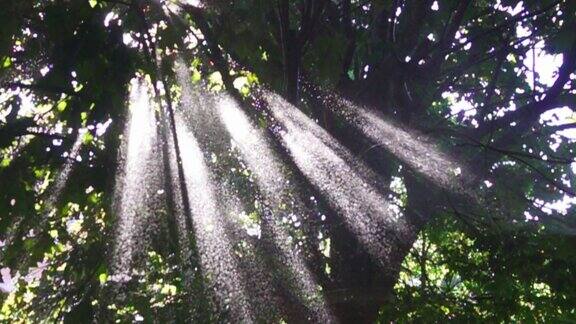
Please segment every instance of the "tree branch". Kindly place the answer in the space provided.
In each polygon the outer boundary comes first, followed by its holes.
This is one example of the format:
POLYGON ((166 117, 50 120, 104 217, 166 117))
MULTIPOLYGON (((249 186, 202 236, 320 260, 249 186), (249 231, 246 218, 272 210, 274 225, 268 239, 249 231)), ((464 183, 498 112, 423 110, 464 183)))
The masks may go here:
POLYGON ((0 125, 0 148, 4 148, 10 145, 14 139, 23 136, 27 135, 31 135, 53 139, 67 139, 67 137, 60 134, 41 131, 41 128, 33 129, 38 126, 32 117, 18 119, 13 122, 0 125))
POLYGON ((356 48, 356 36, 353 28, 351 14, 351 0, 344 0, 342 4, 342 20, 344 27, 344 32, 348 41, 348 44, 344 56, 342 63, 341 73, 339 81, 339 87, 344 87, 349 79, 348 72, 352 63, 354 55, 356 48))
POLYGON ((478 33, 469 37, 466 42, 459 44, 455 47, 446 50, 443 54, 447 54, 450 52, 454 52, 461 49, 469 44, 474 42, 481 38, 492 34, 502 30, 502 29, 514 27, 519 22, 533 17, 538 16, 551 10, 557 5, 562 2, 562 0, 558 0, 553 3, 539 10, 535 10, 535 11, 513 17, 500 24, 486 30, 478 33))
POLYGON ((79 93, 70 88, 61 87, 57 86, 42 85, 38 84, 26 84, 21 82, 15 81, 17 82, 10 82, 2 84, 2 88, 17 88, 28 89, 43 92, 47 92, 57 94, 66 94, 70 96, 79 96, 79 93))
POLYGON ((576 123, 567 123, 569 124, 565 124, 553 126, 548 126, 547 128, 553 132, 557 132, 565 130, 572 129, 576 128, 576 123))
POLYGON ((523 134, 532 127, 533 123, 537 121, 539 116, 548 110, 557 106, 559 97, 562 91, 564 91, 564 86, 570 79, 571 73, 576 70, 576 43, 575 41, 569 51, 563 54, 564 58, 564 62, 559 69, 557 78, 553 85, 544 93, 544 98, 539 101, 533 101, 508 113, 502 117, 484 125, 484 127, 479 127, 475 132, 478 137, 484 136, 492 129, 496 130, 505 128, 509 129, 507 136, 503 136, 505 142, 510 140, 509 136, 518 136, 523 134), (518 122, 518 126, 510 128, 511 122, 518 122))
POLYGON ((433 65, 439 62, 443 58, 445 50, 448 48, 455 36, 462 22, 467 9, 471 2, 471 0, 461 0, 451 16, 448 22, 445 26, 444 32, 436 47, 432 49, 437 52, 433 56, 431 61, 433 65))
POLYGON ((221 74, 225 87, 230 90, 234 89, 233 81, 229 73, 229 69, 224 54, 215 40, 215 37, 209 24, 201 8, 190 5, 181 3, 180 6, 189 14, 190 14, 197 26, 205 37, 205 41, 210 52, 210 57, 214 63, 217 69, 221 74))

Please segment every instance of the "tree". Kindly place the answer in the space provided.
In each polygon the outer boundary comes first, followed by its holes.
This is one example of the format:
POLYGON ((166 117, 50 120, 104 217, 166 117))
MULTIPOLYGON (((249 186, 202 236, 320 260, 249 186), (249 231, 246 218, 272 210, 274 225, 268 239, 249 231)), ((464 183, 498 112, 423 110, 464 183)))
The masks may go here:
POLYGON ((0 223, 3 319, 120 320, 230 321, 234 320, 370 322, 392 320, 568 320, 576 318, 574 286, 575 146, 576 4, 570 1, 417 1, 375 0, 182 1, 62 0, 2 3, 0 41, 0 184, 0 223))

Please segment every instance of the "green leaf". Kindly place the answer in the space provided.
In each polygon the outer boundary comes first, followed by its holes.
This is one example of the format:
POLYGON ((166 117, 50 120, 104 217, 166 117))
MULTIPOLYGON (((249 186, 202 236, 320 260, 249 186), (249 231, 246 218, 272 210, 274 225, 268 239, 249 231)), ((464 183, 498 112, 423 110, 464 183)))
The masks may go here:
POLYGON ((66 108, 67 106, 67 102, 65 101, 60 101, 57 105, 57 109, 59 112, 63 112, 66 108))
POLYGON ((0 163, 0 167, 4 168, 10 165, 11 159, 9 158, 4 158, 0 163))
POLYGON ((10 57, 6 57, 3 59, 2 66, 3 68, 7 68, 11 66, 12 64, 11 58, 10 57))
POLYGON ((192 78, 192 82, 195 83, 199 82, 201 79, 201 73, 196 69, 193 70, 192 78))
POLYGON ((96 0, 89 0, 89 2, 88 0, 89 4, 93 9, 98 3, 98 1, 96 0))
POLYGON ((107 273, 103 273, 99 274, 98 278, 101 285, 104 285, 106 282, 108 277, 107 273))
POLYGON ((355 78, 354 71, 352 70, 348 70, 347 74, 348 76, 351 80, 355 80, 355 78))
POLYGON ((92 134, 90 132, 86 132, 83 136, 83 138, 82 140, 85 145, 87 145, 91 144, 94 138, 92 134))

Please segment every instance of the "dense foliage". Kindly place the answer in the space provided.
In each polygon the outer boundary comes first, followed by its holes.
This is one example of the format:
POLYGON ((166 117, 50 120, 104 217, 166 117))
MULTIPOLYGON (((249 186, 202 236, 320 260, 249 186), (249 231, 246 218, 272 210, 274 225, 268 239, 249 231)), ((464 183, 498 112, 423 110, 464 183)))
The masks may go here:
MULTIPOLYGON (((143 250, 128 280, 114 271, 118 219, 117 192, 130 93, 135 75, 147 83, 159 110, 171 117, 178 107, 186 109, 186 89, 179 80, 177 65, 185 62, 187 81, 211 99, 228 94, 268 136, 301 192, 288 195, 287 202, 301 194, 320 221, 282 217, 291 204, 282 200, 281 207, 271 206, 253 180, 258 172, 243 163, 239 149, 219 143, 219 135, 200 143, 216 179, 236 190, 245 208, 236 215, 250 237, 234 243, 233 256, 261 260, 263 277, 243 276, 248 283, 289 278, 267 247, 264 221, 269 213, 285 224, 292 246, 302 254, 336 319, 346 322, 481 321, 576 322, 576 92, 576 1, 566 0, 515 1, 289 0, 188 1, 169 0, 42 0, 34 1, 3 1, 0 5, 0 255, 0 319, 11 323, 43 320, 71 322, 104 321, 234 321, 214 311, 213 298, 204 296, 211 278, 197 271, 197 255, 186 261, 172 231, 173 197, 164 194, 143 250), (406 223, 406 232, 374 228, 391 247, 385 260, 376 260, 363 249, 360 239, 337 224, 341 214, 287 154, 265 100, 268 89, 285 97, 370 169, 371 182, 384 191, 406 223), (448 185, 420 166, 432 163, 428 155, 404 157, 353 127, 348 105, 366 107, 427 148, 439 149, 462 167, 452 171, 467 181, 448 185)), ((292 322, 310 318, 288 292, 286 309, 259 320, 292 322)), ((395 147, 410 153, 409 143, 396 143, 395 147)), ((288 284, 276 284, 277 291, 291 290, 288 284)), ((198 242, 192 233, 191 251, 198 242)))

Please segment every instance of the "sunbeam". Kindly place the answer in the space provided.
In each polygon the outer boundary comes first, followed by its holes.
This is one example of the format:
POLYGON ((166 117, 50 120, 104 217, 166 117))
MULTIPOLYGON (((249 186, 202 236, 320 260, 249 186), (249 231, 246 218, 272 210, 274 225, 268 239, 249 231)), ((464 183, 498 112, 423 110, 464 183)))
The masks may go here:
POLYGON ((81 133, 77 137, 72 147, 67 155, 67 159, 63 166, 59 172, 50 191, 49 197, 47 198, 46 203, 51 209, 57 202, 59 200, 73 170, 81 149, 83 141, 82 142, 83 137, 81 133))
POLYGON ((177 121, 177 134, 181 147, 181 156, 189 198, 189 204, 193 220, 194 232, 196 238, 201 260, 200 260, 204 273, 208 278, 218 299, 219 305, 225 310, 229 309, 231 317, 242 321, 252 321, 253 317, 248 304, 248 300, 244 293, 231 249, 232 244, 227 234, 224 230, 225 226, 221 219, 221 212, 218 208, 216 195, 210 177, 210 173, 203 159, 204 155, 194 137, 181 123, 177 121))
POLYGON ((343 121, 356 129, 378 146, 393 154, 396 158, 441 188, 462 194, 466 191, 470 196, 470 175, 464 168, 453 159, 439 150, 424 134, 412 134, 404 129, 386 120, 384 116, 378 113, 359 106, 333 93, 327 94, 313 88, 313 93, 320 98, 333 113, 341 117, 343 121))
MULTIPOLYGON (((70 176, 75 166, 76 159, 82 147, 82 135, 78 135, 71 148, 66 154, 66 160, 57 173, 54 181, 46 190, 47 197, 44 201, 44 213, 38 223, 35 223, 30 230, 35 231, 43 228, 49 220, 49 216, 56 206, 60 199, 70 179, 70 176)), ((7 232, 3 244, 9 246, 17 239, 19 239, 19 231, 22 223, 26 221, 26 217, 23 217, 10 227, 7 232)), ((2 259, 4 250, 0 249, 0 260, 2 259)))
MULTIPOLYGON (((280 254, 281 262, 290 266, 296 280, 297 289, 304 294, 303 299, 313 301, 310 306, 314 309, 315 321, 325 322, 333 320, 324 298, 318 298, 320 293, 309 270, 301 257, 293 247, 287 245, 288 235, 279 223, 280 219, 279 215, 288 214, 288 212, 279 210, 284 205, 291 192, 295 197, 297 191, 286 174, 285 169, 267 141, 265 135, 255 127, 233 99, 225 96, 218 99, 217 107, 220 118, 231 135, 233 141, 240 151, 249 168, 254 172, 257 183, 272 208, 272 214, 277 216, 272 219, 264 219, 271 233, 263 238, 273 241, 280 254)), ((293 198, 290 205, 291 211, 289 216, 300 213, 299 217, 310 217, 312 213, 306 210, 302 202, 297 198, 293 198)))
POLYGON ((38 1, 2 1, 0 45, 0 322, 127 323, 320 323, 465 322, 484 321, 555 322, 576 317, 576 275, 576 99, 576 0, 537 1, 247 0, 42 0, 38 1))
MULTIPOLYGON (((254 286, 260 286, 252 297, 259 301, 253 307, 258 313, 256 317, 261 318, 273 308, 295 309, 304 307, 308 310, 296 315, 301 319, 325 322, 331 320, 331 316, 319 290, 301 256, 290 242, 288 234, 280 225, 281 220, 279 207, 274 207, 271 214, 268 210, 261 220, 258 233, 259 239, 253 238, 242 239, 255 245, 243 247, 253 250, 253 255, 249 257, 245 256, 237 260, 238 272, 248 272, 244 277, 245 290, 254 292, 254 286), (289 291, 290 299, 298 299, 297 305, 286 306, 286 300, 277 299, 282 295, 278 290, 289 291), (266 251, 275 255, 267 261, 259 260, 258 253, 266 255, 266 251), (255 265, 269 269, 272 273, 266 274, 255 265), (267 268, 262 262, 272 263, 267 268), (275 294, 269 293, 276 290, 275 294)), ((176 73, 182 92, 181 99, 193 125, 194 130, 202 140, 197 153, 214 152, 213 158, 226 160, 225 153, 234 147, 238 149, 243 156, 249 170, 254 173, 258 187, 262 191, 267 206, 281 206, 284 198, 291 194, 289 182, 283 174, 281 163, 277 159, 264 139, 263 134, 258 133, 245 116, 229 97, 221 95, 217 98, 190 85, 189 73, 180 59, 176 73), (226 133, 225 128, 229 129, 230 134, 226 133)), ((233 198, 238 190, 225 175, 220 175, 217 185, 220 207, 229 209, 235 200, 240 205, 239 198, 233 198)), ((238 215, 246 214, 239 205, 235 211, 226 212, 233 217, 221 217, 219 227, 229 228, 226 233, 219 234, 220 239, 239 229, 238 215)), ((239 237, 235 237, 236 241, 223 242, 219 245, 228 246, 240 243, 239 237)), ((252 236, 256 233, 244 233, 252 236)), ((303 213, 303 207, 298 209, 303 213)))
POLYGON ((346 226, 355 234, 371 255, 383 265, 388 264, 389 251, 393 248, 390 243, 412 234, 410 227, 404 219, 383 195, 383 190, 373 181, 379 178, 362 163, 353 157, 350 152, 333 139, 330 135, 295 107, 276 94, 265 91, 264 95, 273 118, 279 123, 280 128, 276 132, 296 164, 307 178, 328 201, 331 206, 340 213, 346 226))
POLYGON ((162 183, 161 160, 157 152, 159 142, 157 137, 155 111, 150 99, 149 86, 147 82, 141 78, 132 78, 129 102, 130 113, 123 139, 122 146, 126 151, 119 164, 121 172, 117 176, 115 192, 116 199, 117 227, 115 245, 113 255, 113 271, 112 280, 120 282, 128 281, 130 279, 135 257, 139 257, 147 241, 145 237, 150 218, 161 203, 158 198, 164 193, 162 183))

